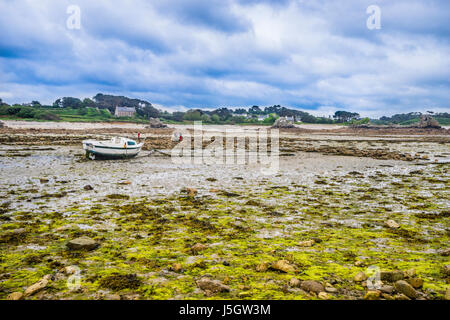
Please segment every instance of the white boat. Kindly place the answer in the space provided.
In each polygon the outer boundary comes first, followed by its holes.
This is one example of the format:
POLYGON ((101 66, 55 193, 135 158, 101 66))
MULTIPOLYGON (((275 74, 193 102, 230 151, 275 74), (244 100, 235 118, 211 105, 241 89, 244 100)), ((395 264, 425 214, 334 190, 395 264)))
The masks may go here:
POLYGON ((142 147, 144 143, 138 143, 135 141, 127 138, 121 137, 115 137, 110 140, 106 141, 90 140, 86 140, 82 141, 83 145, 83 148, 86 152, 87 157, 93 160, 97 158, 128 158, 136 156, 140 152, 142 147))

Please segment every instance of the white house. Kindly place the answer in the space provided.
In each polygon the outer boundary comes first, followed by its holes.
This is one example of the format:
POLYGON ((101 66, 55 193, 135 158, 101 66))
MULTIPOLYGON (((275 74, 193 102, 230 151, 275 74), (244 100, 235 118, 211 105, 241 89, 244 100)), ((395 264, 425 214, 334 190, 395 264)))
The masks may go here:
POLYGON ((135 108, 133 107, 117 107, 116 106, 114 115, 117 117, 133 117, 136 112, 135 108))

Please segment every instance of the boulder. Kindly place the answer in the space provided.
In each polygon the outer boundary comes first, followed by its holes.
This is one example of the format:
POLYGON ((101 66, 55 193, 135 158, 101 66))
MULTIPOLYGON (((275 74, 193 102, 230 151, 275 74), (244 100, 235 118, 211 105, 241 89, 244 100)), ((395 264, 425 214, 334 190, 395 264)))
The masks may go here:
POLYGON ((292 121, 290 121, 283 117, 281 117, 277 119, 273 125, 272 128, 293 128, 295 127, 292 121))
POLYGON ((27 297, 32 295, 40 291, 45 288, 48 284, 51 278, 51 275, 46 275, 40 280, 26 289, 24 293, 24 296, 27 297))
POLYGON ((418 289, 422 287, 423 285, 423 280, 420 278, 410 278, 412 279, 408 279, 408 283, 413 287, 416 289, 418 289))
POLYGON ((213 280, 209 278, 205 277, 197 281, 197 286, 201 289, 205 291, 210 293, 229 292, 230 288, 229 287, 218 280, 213 280))
POLYGON ((5 127, 4 123, 0 121, 0 128, 4 128, 5 127))
POLYGON ((299 288, 301 284, 301 281, 299 279, 295 278, 291 278, 289 282, 289 285, 290 287, 299 288))
POLYGON ((83 250, 88 251, 96 249, 99 245, 96 241, 88 237, 83 236, 69 241, 66 246, 71 250, 83 250))
POLYGON ((24 297, 23 293, 19 292, 14 292, 10 294, 9 294, 6 299, 9 300, 22 300, 24 297))
POLYGON ((363 272, 360 272, 355 275, 354 280, 356 282, 360 282, 364 281, 368 279, 367 275, 363 272))
POLYGON ((419 124, 418 126, 422 128, 433 128, 440 129, 441 127, 437 121, 430 115, 421 115, 419 124))
POLYGON ((295 272, 295 267, 290 264, 287 260, 280 260, 272 264, 272 269, 279 271, 281 271, 287 273, 291 272, 295 272))
POLYGON ((150 118, 149 121, 149 128, 166 128, 169 127, 165 124, 161 122, 159 118, 150 118))
POLYGON ((380 278, 382 281, 393 282, 400 280, 402 280, 404 277, 404 273, 401 271, 381 271, 380 274, 380 278))
POLYGON ((300 288, 308 292, 313 292, 318 294, 318 293, 326 291, 324 287, 320 282, 312 280, 305 280, 307 281, 302 281, 300 288))
POLYGON ((399 292, 403 294, 412 299, 414 299, 418 297, 418 294, 414 288, 407 282, 403 280, 397 280, 399 281, 395 282, 395 289, 399 292))
POLYGON ((376 290, 368 290, 364 296, 364 299, 367 300, 377 300, 379 299, 381 294, 380 291, 376 290))

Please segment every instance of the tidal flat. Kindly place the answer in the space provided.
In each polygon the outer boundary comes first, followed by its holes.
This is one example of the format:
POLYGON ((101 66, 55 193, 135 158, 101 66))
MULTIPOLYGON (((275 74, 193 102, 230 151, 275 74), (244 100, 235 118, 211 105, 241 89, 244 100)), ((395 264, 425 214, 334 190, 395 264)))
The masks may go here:
MULTIPOLYGON (((55 132, 24 129, 5 129, 0 135, 1 200, 0 205, 0 299, 232 299, 448 299, 450 278, 449 135, 355 135, 351 133, 315 131, 296 133, 284 130, 280 137, 279 171, 271 176, 262 174, 258 165, 175 164, 167 157, 147 152, 154 146, 169 152, 171 130, 143 131, 149 145, 137 158, 126 160, 86 161, 80 142, 84 137, 96 137, 100 132, 55 132)), ((131 133, 133 128, 128 132, 110 130, 109 135, 131 133)))

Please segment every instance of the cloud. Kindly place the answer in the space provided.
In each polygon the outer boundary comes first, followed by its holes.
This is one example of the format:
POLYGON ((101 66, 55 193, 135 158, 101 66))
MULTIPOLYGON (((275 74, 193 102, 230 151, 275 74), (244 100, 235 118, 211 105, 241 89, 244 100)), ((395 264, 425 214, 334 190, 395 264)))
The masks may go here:
POLYGON ((382 30, 366 29, 366 9, 373 1, 293 1, 220 0, 204 1, 194 0, 116 1, 113 5, 107 0, 90 1, 44 0, 39 2, 19 0, 0 2, 0 31, 0 97, 9 103, 36 100, 49 104, 61 96, 87 97, 102 92, 145 99, 168 109, 184 108, 281 104, 318 113, 342 109, 372 116, 429 109, 449 110, 450 91, 450 27, 447 22, 450 5, 448 1, 403 0, 395 1, 380 0, 382 30), (70 30, 66 28, 67 7, 75 3, 81 8, 81 30, 70 30))

